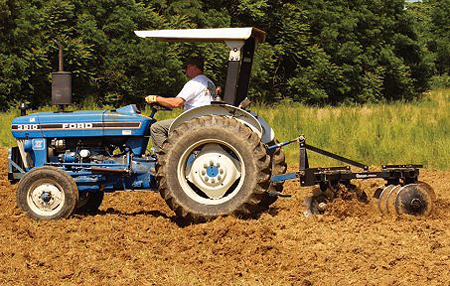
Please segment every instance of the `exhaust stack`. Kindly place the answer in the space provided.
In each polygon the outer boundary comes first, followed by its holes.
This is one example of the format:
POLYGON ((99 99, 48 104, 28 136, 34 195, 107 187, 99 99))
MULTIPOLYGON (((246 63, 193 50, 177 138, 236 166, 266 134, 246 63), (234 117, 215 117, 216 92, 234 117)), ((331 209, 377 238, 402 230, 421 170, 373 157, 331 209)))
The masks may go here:
POLYGON ((64 71, 63 66, 63 53, 62 46, 59 42, 55 40, 55 42, 59 48, 59 56, 58 54, 59 62, 59 70, 52 73, 52 104, 60 105, 60 110, 63 111, 64 109, 64 105, 72 104, 72 87, 71 72, 64 71))

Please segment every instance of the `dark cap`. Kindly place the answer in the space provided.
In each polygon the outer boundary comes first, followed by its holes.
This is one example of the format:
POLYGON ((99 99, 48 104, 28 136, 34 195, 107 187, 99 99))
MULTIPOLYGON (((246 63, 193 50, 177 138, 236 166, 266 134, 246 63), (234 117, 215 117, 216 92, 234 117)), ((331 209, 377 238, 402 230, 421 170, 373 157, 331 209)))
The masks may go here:
POLYGON ((184 69, 185 67, 186 69, 187 65, 194 65, 200 69, 203 73, 204 63, 204 62, 202 58, 198 57, 189 57, 186 61, 184 65, 184 69))

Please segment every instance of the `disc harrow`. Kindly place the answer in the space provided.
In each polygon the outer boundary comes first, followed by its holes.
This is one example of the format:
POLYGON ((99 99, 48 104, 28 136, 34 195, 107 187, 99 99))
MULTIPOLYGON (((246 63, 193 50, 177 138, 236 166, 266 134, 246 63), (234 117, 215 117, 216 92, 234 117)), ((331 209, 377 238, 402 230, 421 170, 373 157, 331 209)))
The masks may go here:
POLYGON ((333 202, 333 200, 337 198, 341 198, 345 200, 356 199, 362 202, 368 202, 368 197, 366 193, 355 185, 350 183, 345 184, 334 181, 334 182, 323 183, 313 189, 312 196, 305 199, 304 203, 308 208, 304 215, 308 216, 314 214, 324 214, 327 210, 329 203, 333 202))
POLYGON ((305 200, 305 204, 308 208, 304 215, 318 214, 322 214, 326 212, 327 204, 331 202, 338 197, 345 199, 351 194, 360 201, 368 202, 369 200, 365 192, 357 188, 350 180, 359 179, 359 180, 380 178, 385 180, 386 184, 382 187, 376 190, 373 197, 378 200, 376 205, 381 213, 386 216, 408 215, 419 216, 426 216, 430 215, 433 209, 433 203, 436 198, 435 192, 431 186, 424 182, 418 181, 419 171, 423 166, 415 164, 395 165, 382 165, 381 170, 369 170, 369 166, 307 144, 302 134, 298 138, 274 145, 268 147, 269 150, 287 145, 296 142, 300 144, 300 150, 299 171, 294 173, 289 173, 272 176, 272 182, 283 181, 289 179, 299 178, 301 186, 319 186, 313 189, 313 195, 305 200), (341 167, 310 168, 308 160, 307 150, 315 152, 323 155, 349 164, 362 169, 361 171, 353 171, 349 166, 341 167))
POLYGON ((430 214, 433 208, 433 201, 435 200, 436 196, 432 188, 426 183, 422 182, 413 183, 404 185, 389 185, 373 196, 378 199, 377 207, 383 215, 400 215, 404 214, 418 216, 426 216, 430 214))

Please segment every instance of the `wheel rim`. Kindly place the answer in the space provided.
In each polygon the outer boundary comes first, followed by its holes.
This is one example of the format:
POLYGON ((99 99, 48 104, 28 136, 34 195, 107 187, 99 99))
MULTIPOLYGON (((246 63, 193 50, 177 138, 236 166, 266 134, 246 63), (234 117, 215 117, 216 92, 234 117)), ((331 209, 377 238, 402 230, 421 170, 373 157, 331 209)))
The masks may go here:
POLYGON ((189 147, 182 155, 179 161, 177 169, 177 175, 181 186, 186 195, 196 202, 207 205, 217 205, 222 204, 230 200, 240 192, 245 176, 245 165, 241 154, 232 146, 226 142, 216 139, 205 139, 197 142, 189 147))
POLYGON ((65 199, 65 194, 62 187, 52 181, 48 180, 38 180, 29 188, 27 197, 28 205, 33 212, 41 216, 52 216, 58 213, 63 207, 65 199))

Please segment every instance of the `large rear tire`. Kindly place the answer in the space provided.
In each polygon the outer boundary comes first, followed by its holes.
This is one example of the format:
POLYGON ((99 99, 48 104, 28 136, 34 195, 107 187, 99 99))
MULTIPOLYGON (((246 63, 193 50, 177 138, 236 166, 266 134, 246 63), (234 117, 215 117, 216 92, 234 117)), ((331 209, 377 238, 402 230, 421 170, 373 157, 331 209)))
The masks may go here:
POLYGON ((157 165, 158 165, 157 177, 160 193, 172 210, 181 218, 190 222, 205 222, 223 215, 233 215, 239 217, 247 217, 255 215, 261 211, 261 202, 267 195, 266 191, 270 184, 270 159, 265 148, 257 134, 234 118, 215 115, 205 115, 183 123, 173 131, 163 145, 162 151, 158 155, 157 165))
POLYGON ((16 194, 17 204, 23 210, 28 213, 31 218, 38 220, 55 220, 69 217, 73 212, 77 204, 79 197, 77 186, 75 181, 71 176, 61 169, 51 166, 43 166, 34 168, 23 176, 19 183, 16 194))

